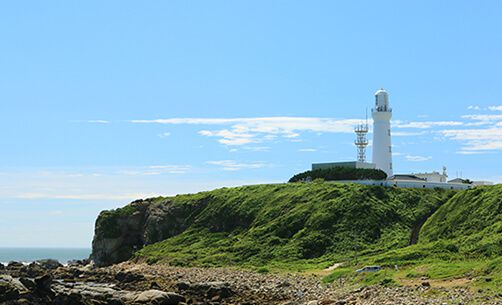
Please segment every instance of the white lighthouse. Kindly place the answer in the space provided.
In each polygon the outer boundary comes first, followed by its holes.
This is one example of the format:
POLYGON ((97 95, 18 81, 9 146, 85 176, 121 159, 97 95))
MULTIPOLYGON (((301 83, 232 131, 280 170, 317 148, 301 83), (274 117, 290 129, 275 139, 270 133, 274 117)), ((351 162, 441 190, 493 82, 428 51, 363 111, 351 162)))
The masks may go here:
POLYGON ((393 176, 392 155, 390 122, 392 115, 392 110, 389 105, 388 93, 382 88, 375 93, 375 108, 372 109, 372 115, 374 123, 373 132, 373 158, 372 162, 376 164, 376 168, 385 171, 388 177, 393 176))

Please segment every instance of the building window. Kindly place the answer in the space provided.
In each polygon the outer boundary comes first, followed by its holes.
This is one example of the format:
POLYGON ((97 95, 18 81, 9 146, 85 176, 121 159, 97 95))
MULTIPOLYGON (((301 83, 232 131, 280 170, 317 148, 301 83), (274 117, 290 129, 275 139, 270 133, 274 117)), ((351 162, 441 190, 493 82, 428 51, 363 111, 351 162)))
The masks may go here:
POLYGON ((391 147, 390 145, 389 147, 389 152, 391 153, 392 152, 391 147))
POLYGON ((391 132, 389 128, 388 131, 388 136, 391 136, 391 132))
POLYGON ((390 164, 390 168, 392 171, 393 167, 392 169, 393 166, 391 162, 390 164))

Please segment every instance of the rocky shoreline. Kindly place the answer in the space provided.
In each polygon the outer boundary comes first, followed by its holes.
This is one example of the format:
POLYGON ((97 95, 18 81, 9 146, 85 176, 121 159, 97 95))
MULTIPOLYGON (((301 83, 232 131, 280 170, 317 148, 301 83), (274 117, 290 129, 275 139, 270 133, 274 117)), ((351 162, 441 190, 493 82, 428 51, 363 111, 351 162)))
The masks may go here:
POLYGON ((101 304, 105 305, 152 304, 240 304, 324 305, 333 304, 339 305, 354 304, 368 305, 376 304, 502 304, 502 295, 489 297, 474 293, 464 288, 434 288, 424 283, 415 287, 393 287, 375 286, 356 289, 340 283, 333 285, 322 285, 320 276, 306 276, 295 274, 262 274, 254 272, 229 268, 182 268, 163 265, 155 265, 124 263, 104 268, 97 268, 85 261, 75 262, 65 267, 53 260, 44 260, 28 265, 13 262, 6 266, 0 265, 0 304, 67 304, 74 305, 101 304))

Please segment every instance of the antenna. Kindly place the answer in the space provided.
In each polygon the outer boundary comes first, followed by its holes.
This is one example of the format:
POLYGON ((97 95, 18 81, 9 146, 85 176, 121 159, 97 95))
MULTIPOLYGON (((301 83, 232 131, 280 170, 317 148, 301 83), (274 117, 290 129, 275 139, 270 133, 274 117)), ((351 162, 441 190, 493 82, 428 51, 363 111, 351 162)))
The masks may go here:
POLYGON ((367 108, 366 111, 366 123, 360 123, 362 124, 356 126, 354 130, 356 134, 356 139, 355 144, 357 148, 358 153, 357 154, 357 161, 362 162, 366 162, 366 148, 368 145, 367 134, 369 130, 367 122, 367 108))

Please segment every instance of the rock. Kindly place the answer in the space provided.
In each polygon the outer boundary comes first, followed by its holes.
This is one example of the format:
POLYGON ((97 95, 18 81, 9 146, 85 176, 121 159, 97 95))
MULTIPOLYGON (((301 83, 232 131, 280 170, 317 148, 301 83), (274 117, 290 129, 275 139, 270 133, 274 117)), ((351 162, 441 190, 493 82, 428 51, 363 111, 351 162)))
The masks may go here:
POLYGON ((26 288, 22 283, 8 275, 0 275, 0 303, 17 299, 21 294, 28 292, 26 288))
POLYGON ((160 290, 161 288, 159 284, 157 282, 153 281, 152 283, 151 281, 149 288, 150 286, 150 289, 160 290))
POLYGON ((30 265, 24 266, 19 269, 19 274, 22 276, 24 276, 32 278, 40 276, 46 273, 46 271, 43 267, 36 263, 31 263, 30 265))
POLYGON ((89 259, 83 259, 81 260, 72 260, 68 261, 68 267, 81 267, 86 266, 91 263, 89 259))
POLYGON ((51 275, 47 274, 36 278, 35 279, 36 288, 39 290, 50 290, 53 279, 51 275))
POLYGON ((124 283, 128 283, 142 281, 146 278, 142 275, 137 273, 129 272, 123 272, 121 271, 117 273, 114 278, 118 281, 124 283))
POLYGON ((6 268, 6 269, 11 270, 17 270, 21 269, 24 265, 23 264, 19 262, 18 262, 13 261, 9 262, 6 268))
POLYGON ((35 290, 36 286, 35 282, 31 279, 23 277, 22 276, 19 280, 27 289, 31 291, 35 290))
POLYGON ((107 266, 129 260, 135 252, 146 244, 151 244, 179 234, 184 231, 193 224, 193 218, 205 208, 209 202, 209 198, 203 198, 192 204, 181 205, 177 204, 170 199, 167 198, 163 200, 149 199, 134 201, 125 208, 113 211, 103 211, 98 217, 96 221, 95 233, 92 244, 92 251, 91 258, 98 267, 107 266))
POLYGON ((215 296, 219 296, 222 298, 227 298, 233 295, 234 293, 229 286, 229 284, 225 282, 205 282, 201 283, 198 283, 190 287, 195 290, 200 292, 204 292, 208 298, 211 298, 215 296))
POLYGON ((134 304, 142 304, 163 305, 176 305, 180 303, 185 301, 184 297, 178 294, 165 292, 158 290, 149 290, 142 292, 137 295, 134 300, 134 304))
POLYGON ((178 290, 182 291, 190 289, 190 287, 191 287, 189 283, 183 282, 178 282, 174 285, 176 286, 178 290))
POLYGON ((424 287, 431 287, 430 283, 426 281, 424 282, 423 282, 420 284, 424 287))
POLYGON ((83 300, 81 294, 71 293, 69 294, 63 294, 57 295, 54 299, 52 304, 55 305, 86 305, 86 304, 83 300))
POLYGON ((4 267, 3 263, 0 263, 0 271, 5 269, 5 265, 4 267))
POLYGON ((63 265, 58 261, 54 259, 44 259, 40 260, 37 260, 36 263, 42 267, 42 268, 50 270, 54 270, 60 267, 63 267, 63 265))
POLYGON ((0 282, 0 302, 4 302, 17 299, 18 298, 20 293, 19 292, 14 286, 9 283, 5 282, 0 282))

